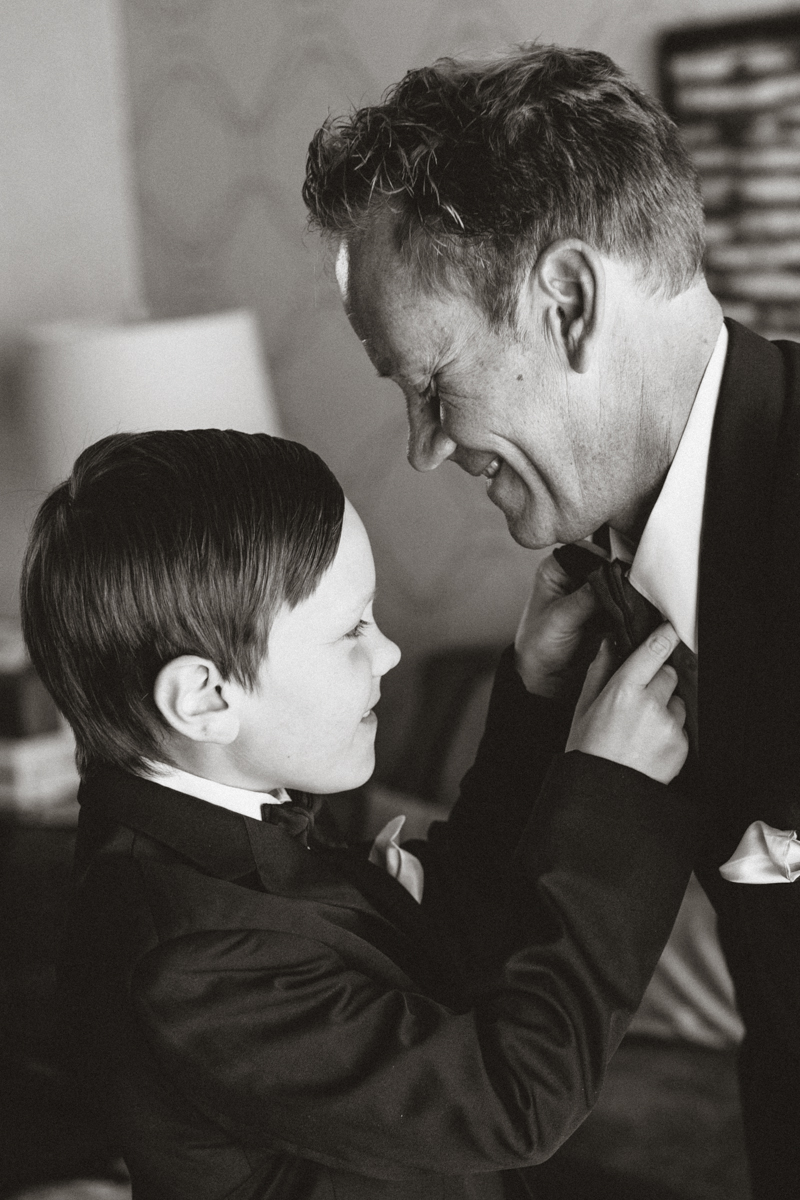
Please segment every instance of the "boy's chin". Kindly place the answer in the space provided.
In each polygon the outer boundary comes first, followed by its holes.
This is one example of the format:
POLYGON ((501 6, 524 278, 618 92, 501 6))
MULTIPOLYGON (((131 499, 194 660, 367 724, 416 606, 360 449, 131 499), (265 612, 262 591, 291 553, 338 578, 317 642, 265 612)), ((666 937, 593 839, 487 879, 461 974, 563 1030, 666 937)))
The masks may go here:
POLYGON ((354 765, 351 769, 344 769, 340 771, 332 772, 328 778, 315 781, 315 786, 298 789, 316 794, 329 795, 352 791, 366 784, 373 775, 375 767, 374 753, 372 753, 367 761, 358 766, 354 765))

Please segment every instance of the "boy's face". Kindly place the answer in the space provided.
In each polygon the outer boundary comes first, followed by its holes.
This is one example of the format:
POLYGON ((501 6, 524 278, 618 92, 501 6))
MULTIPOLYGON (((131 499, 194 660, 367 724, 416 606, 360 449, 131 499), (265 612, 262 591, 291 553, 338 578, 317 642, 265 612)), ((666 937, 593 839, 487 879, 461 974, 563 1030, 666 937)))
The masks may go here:
POLYGON ((379 697, 381 677, 399 662, 400 651, 375 625, 372 609, 375 587, 375 570, 368 536, 355 509, 347 501, 340 544, 335 558, 313 594, 294 609, 281 608, 271 628, 267 656, 261 667, 256 688, 242 696, 240 732, 229 751, 245 786, 260 791, 286 786, 319 794, 351 789, 367 781, 374 768, 374 743, 377 721, 373 709, 379 697))

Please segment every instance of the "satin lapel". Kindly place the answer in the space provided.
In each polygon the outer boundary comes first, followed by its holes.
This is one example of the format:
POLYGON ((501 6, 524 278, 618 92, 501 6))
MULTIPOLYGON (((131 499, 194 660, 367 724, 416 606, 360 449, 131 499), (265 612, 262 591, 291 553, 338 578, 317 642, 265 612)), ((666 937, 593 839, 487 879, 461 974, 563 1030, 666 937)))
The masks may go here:
POLYGON ((800 829, 800 799, 797 782, 800 777, 800 679, 798 675, 800 650, 800 344, 779 341, 776 346, 782 355, 786 377, 786 406, 779 439, 774 510, 768 546, 768 570, 771 596, 768 610, 767 644, 764 661, 762 695, 759 713, 762 719, 756 735, 758 744, 763 747, 764 764, 763 777, 769 779, 768 804, 763 817, 769 824, 782 829, 800 829))
POLYGON ((122 825, 160 843, 207 874, 229 882, 244 881, 252 888, 258 879, 267 894, 295 899, 311 906, 327 906, 329 921, 370 943, 410 979, 444 1003, 457 1007, 463 991, 461 975, 451 950, 414 899, 383 870, 367 862, 365 848, 345 850, 308 849, 282 826, 253 820, 147 780, 111 768, 99 770, 81 788, 84 858, 87 862, 116 826, 122 825))
POLYGON ((118 823, 154 839, 212 876, 232 882, 257 875, 264 889, 271 894, 293 896, 370 913, 374 911, 368 900, 339 872, 326 856, 309 850, 284 828, 244 817, 226 809, 112 768, 99 769, 81 788, 82 818, 89 841, 96 844, 112 824, 118 823))
POLYGON ((730 341, 711 440, 703 522, 699 583, 699 711, 700 765, 704 795, 730 813, 720 846, 729 833, 735 847, 743 813, 752 790, 752 705, 757 702, 759 668, 764 656, 764 615, 769 599, 767 572, 759 571, 770 529, 774 503, 775 465, 784 403, 785 373, 781 354, 773 345, 733 322, 728 322, 730 341))

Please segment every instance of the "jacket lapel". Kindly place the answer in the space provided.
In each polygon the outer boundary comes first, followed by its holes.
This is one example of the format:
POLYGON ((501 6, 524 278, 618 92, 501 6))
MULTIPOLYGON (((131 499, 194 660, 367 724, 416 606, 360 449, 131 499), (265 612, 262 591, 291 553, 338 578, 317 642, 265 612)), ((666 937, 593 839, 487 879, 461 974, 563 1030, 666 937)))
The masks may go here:
POLYGON ((785 373, 782 355, 776 347, 733 322, 728 322, 730 341, 711 440, 704 510, 699 581, 699 686, 700 766, 704 795, 712 799, 715 817, 721 809, 730 813, 719 845, 722 853, 733 850, 745 826, 754 818, 748 812, 753 800, 754 766, 753 715, 761 700, 768 609, 770 601, 769 570, 758 570, 767 556, 774 507, 776 459, 784 407, 785 373))
POLYGON ((98 770, 81 788, 83 859, 89 858, 92 848, 100 845, 114 826, 122 825, 155 840, 208 875, 230 882, 244 882, 270 894, 343 910, 335 922, 345 928, 360 929, 370 942, 418 984, 429 989, 444 1002, 452 1004, 459 993, 461 977, 451 951, 416 902, 398 882, 367 861, 365 846, 344 850, 308 849, 283 826, 253 820, 212 804, 112 768, 98 770))
POLYGON ((310 851, 283 827, 247 818, 224 808, 112 768, 100 768, 81 787, 82 821, 95 827, 93 841, 103 837, 103 830, 114 824, 121 824, 162 844, 209 875, 229 882, 254 877, 266 893, 302 897, 362 910, 371 908, 367 900, 335 870, 325 856, 310 851))
POLYGON ((774 475, 775 479, 774 501, 768 546, 769 602, 767 616, 759 711, 760 723, 756 726, 755 743, 762 748, 762 774, 769 803, 767 821, 780 829, 800 829, 800 798, 797 791, 800 774, 800 678, 797 673, 800 662, 800 345, 792 342, 776 342, 782 357, 785 375, 785 410, 780 430, 774 475))

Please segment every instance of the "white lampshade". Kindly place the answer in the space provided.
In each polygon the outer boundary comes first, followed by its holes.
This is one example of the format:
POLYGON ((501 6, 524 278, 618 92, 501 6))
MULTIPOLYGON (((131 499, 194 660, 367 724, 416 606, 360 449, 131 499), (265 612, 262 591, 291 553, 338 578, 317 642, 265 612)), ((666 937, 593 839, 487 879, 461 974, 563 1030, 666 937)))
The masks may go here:
POLYGON ((112 325, 69 323, 40 325, 27 330, 22 355, 21 390, 25 416, 33 438, 38 474, 44 485, 50 487, 67 477, 80 451, 106 434, 161 429, 224 428, 279 434, 279 422, 253 313, 246 311, 231 311, 180 319, 112 325))

